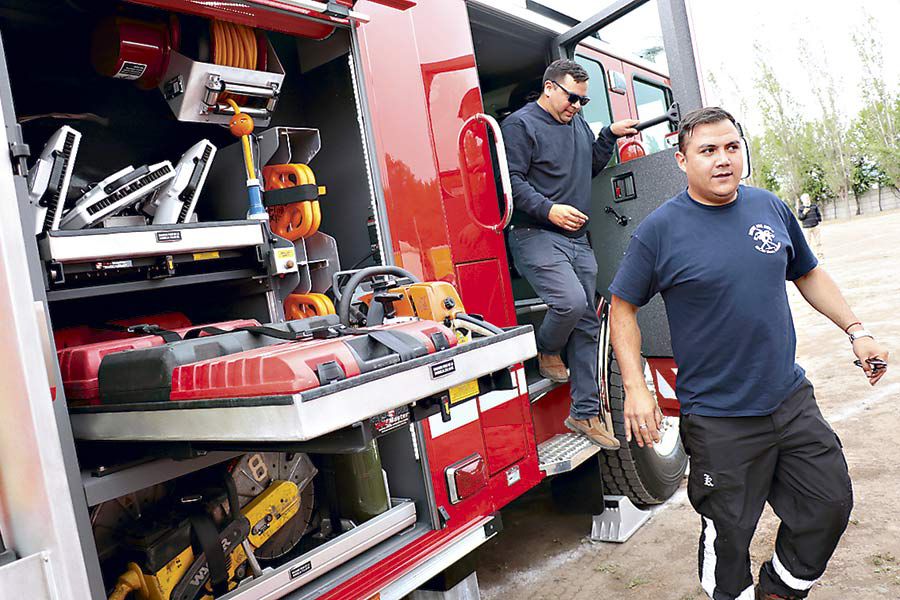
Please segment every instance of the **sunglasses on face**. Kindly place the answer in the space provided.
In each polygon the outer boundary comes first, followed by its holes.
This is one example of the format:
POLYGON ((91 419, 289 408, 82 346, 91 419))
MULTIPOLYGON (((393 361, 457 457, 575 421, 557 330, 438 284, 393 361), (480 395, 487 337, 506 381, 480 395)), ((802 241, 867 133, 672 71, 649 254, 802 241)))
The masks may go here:
POLYGON ((582 107, 587 105, 590 101, 590 98, 587 96, 582 96, 573 93, 566 89, 562 85, 555 81, 551 80, 551 82, 568 95, 568 102, 573 105, 579 102, 582 107))

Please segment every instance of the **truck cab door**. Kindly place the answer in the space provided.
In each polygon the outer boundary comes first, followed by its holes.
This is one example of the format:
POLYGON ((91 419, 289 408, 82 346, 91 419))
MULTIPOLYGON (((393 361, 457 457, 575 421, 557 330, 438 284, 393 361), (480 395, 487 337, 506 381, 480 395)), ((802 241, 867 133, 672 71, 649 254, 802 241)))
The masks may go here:
MULTIPOLYGON (((609 288, 633 233, 642 220, 665 201, 681 192, 686 187, 686 178, 678 167, 674 156, 676 148, 657 147, 665 135, 653 128, 644 131, 644 146, 650 138, 655 144, 643 156, 609 166, 592 181, 592 218, 589 223, 589 233, 598 264, 597 291, 609 300, 609 288)), ((582 41, 600 31, 648 4, 656 5, 642 10, 650 18, 663 13, 669 14, 683 7, 684 0, 625 0, 620 0, 559 36, 555 42, 558 57, 576 58, 590 54, 590 49, 582 41)), ((662 298, 657 296, 638 312, 638 321, 642 331, 642 354, 648 358, 672 358, 671 339, 662 298)), ((645 120, 657 115, 645 114, 653 110, 646 96, 650 92, 643 83, 658 83, 636 74, 643 71, 623 62, 624 86, 631 116, 645 120)), ((672 69, 670 65, 681 57, 693 57, 692 53, 678 52, 691 44, 686 20, 683 27, 659 19, 671 72, 684 73, 683 69, 672 69)), ((699 83, 682 82, 685 98, 674 97, 674 101, 681 101, 682 112, 694 108, 695 98, 699 98, 699 83)), ((662 100, 671 101, 670 91, 662 100)))

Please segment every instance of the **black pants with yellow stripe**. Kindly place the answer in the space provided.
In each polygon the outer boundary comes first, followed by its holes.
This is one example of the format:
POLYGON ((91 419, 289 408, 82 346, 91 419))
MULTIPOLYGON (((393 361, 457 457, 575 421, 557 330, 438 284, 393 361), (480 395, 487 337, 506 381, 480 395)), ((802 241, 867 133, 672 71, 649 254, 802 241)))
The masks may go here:
POLYGON ((761 566, 759 584, 762 592, 803 599, 822 573, 847 525, 853 501, 851 484, 840 441, 818 409, 811 384, 805 380, 803 385, 779 406, 773 414, 761 417, 710 417, 683 415, 681 421, 682 440, 690 456, 689 497, 702 522, 699 552, 699 573, 703 589, 714 600, 754 600, 753 578, 750 569, 749 545, 766 501, 770 504, 781 521, 772 558, 761 566))

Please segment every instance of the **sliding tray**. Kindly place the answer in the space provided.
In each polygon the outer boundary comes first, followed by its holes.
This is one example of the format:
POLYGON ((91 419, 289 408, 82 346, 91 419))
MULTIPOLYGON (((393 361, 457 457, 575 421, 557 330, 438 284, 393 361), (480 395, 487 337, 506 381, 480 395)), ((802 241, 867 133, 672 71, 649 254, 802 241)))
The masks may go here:
POLYGON ((532 326, 521 326, 491 337, 477 339, 469 343, 292 395, 219 399, 138 403, 70 408, 72 427, 76 438, 88 440, 232 442, 301 442, 311 440, 397 408, 432 398, 450 388, 501 370, 536 356, 536 347, 532 326))
POLYGON ((141 257, 206 252, 256 246, 266 243, 266 235, 260 221, 229 221, 172 225, 151 225, 139 227, 124 227, 50 231, 39 238, 40 255, 43 260, 66 264, 123 260, 141 257))
POLYGON ((273 570, 267 569, 260 577, 247 581, 221 599, 224 600, 257 600, 261 598, 281 598, 286 594, 316 579, 358 556, 382 542, 405 531, 416 524, 416 512, 414 502, 410 500, 393 498, 392 508, 320 546, 273 570))

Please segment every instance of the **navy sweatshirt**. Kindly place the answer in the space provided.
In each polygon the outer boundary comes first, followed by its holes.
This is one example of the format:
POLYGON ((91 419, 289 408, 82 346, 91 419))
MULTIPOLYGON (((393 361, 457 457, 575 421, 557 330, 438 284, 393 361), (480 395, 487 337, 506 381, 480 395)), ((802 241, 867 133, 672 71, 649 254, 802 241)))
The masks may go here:
POLYGON ((511 179, 514 204, 513 226, 542 228, 571 237, 579 237, 585 234, 587 224, 577 231, 567 231, 552 224, 548 219, 551 206, 556 203, 571 205, 591 217, 591 179, 605 167, 613 153, 616 139, 608 127, 604 127, 597 139, 580 112, 567 124, 560 123, 534 101, 504 119, 502 127, 511 179))

